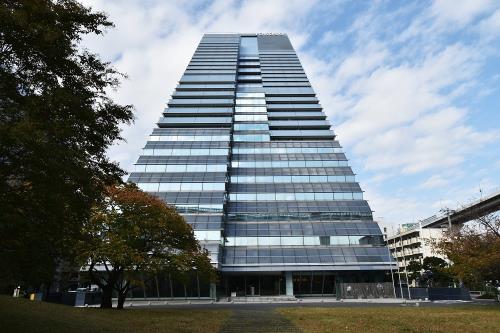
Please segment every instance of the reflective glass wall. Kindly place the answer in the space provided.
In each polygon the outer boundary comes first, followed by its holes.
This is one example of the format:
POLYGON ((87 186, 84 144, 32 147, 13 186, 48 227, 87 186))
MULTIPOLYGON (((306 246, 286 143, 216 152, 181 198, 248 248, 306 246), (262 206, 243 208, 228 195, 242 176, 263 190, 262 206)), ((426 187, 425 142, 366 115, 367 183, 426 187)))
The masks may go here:
MULTIPOLYGON (((300 272, 294 283, 304 290, 320 290, 324 294, 331 294, 332 273, 343 271, 387 271, 391 262, 387 249, 383 246, 380 228, 372 219, 372 213, 345 155, 322 109, 288 37, 282 34, 205 34, 142 152, 129 179, 143 189, 157 195, 176 208, 194 228, 196 236, 211 253, 212 263, 224 273, 230 273, 229 285, 260 276, 261 290, 282 290, 282 273, 288 271, 300 272), (238 276, 238 271, 259 274, 246 279, 238 276)), ((247 290, 246 283, 239 290, 247 290)))

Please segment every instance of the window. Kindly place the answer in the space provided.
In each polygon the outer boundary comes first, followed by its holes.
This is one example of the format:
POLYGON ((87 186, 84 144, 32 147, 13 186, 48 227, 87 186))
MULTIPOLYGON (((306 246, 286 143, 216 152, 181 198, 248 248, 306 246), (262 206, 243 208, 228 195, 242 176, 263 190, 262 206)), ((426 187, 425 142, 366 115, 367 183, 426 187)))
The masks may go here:
POLYGON ((256 130, 254 131, 263 130, 269 130, 269 127, 267 123, 261 123, 263 124, 255 123, 244 124, 242 123, 236 123, 234 126, 234 130, 238 131, 251 130, 256 130))
POLYGON ((235 108, 235 112, 238 113, 266 113, 267 111, 266 107, 264 106, 236 106, 235 108))
POLYGON ((319 237, 320 241, 320 245, 330 245, 330 236, 321 236, 319 237))
POLYGON ((258 48, 257 37, 241 37, 240 39, 240 43, 239 52, 240 56, 251 55, 258 55, 258 48))
POLYGON ((255 115, 251 114, 247 115, 236 114, 235 117, 235 121, 267 121, 267 115, 255 115))
MULTIPOLYGON (((262 87, 262 83, 238 83, 238 88, 260 88, 262 87)), ((258 63, 254 63, 257 64, 258 66, 258 63)))
POLYGON ((236 105, 265 105, 265 99, 236 99, 236 105))
POLYGON ((263 93, 255 93, 237 92, 236 95, 237 98, 264 98, 265 96, 265 94, 263 93))
POLYGON ((270 136, 267 134, 249 134, 247 135, 233 135, 233 140, 237 142, 253 142, 266 141, 270 141, 270 136))

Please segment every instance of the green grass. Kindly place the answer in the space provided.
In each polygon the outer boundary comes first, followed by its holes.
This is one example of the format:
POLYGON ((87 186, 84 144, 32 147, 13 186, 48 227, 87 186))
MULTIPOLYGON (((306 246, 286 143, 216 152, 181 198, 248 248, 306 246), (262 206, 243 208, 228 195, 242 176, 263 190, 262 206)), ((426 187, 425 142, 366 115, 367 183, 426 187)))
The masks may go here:
POLYGON ((411 333, 468 333, 476 332, 487 333, 500 332, 500 306, 462 306, 458 307, 427 307, 423 308, 395 307, 366 308, 362 307, 350 308, 282 308, 277 310, 305 332, 319 332, 352 333, 356 332, 365 333, 394 333, 398 332, 411 333))
MULTIPOLYGON (((23 332, 56 332, 60 333, 69 332, 73 333, 92 332, 124 332, 150 333, 161 332, 195 332, 205 333, 218 332, 224 321, 231 315, 231 310, 221 310, 216 308, 203 310, 199 309, 144 308, 127 309, 120 311, 115 309, 105 310, 94 308, 78 308, 41 302, 33 302, 23 299, 16 299, 6 296, 0 296, 0 333, 23 332)), ((500 306, 412 307, 392 306, 394 307, 335 307, 331 308, 285 307, 275 309, 305 332, 366 333, 469 333, 476 332, 487 333, 500 332, 500 306)))
POLYGON ((203 310, 158 308, 118 310, 114 309, 104 310, 96 308, 75 308, 67 306, 42 302, 34 302, 23 299, 16 299, 6 296, 0 296, 0 332, 4 333, 19 332, 61 333, 66 332, 78 333, 89 332, 97 333, 106 332, 135 332, 139 333, 146 332, 150 333, 171 332, 198 332, 202 333, 218 332, 223 322, 231 311, 219 310, 203 310))

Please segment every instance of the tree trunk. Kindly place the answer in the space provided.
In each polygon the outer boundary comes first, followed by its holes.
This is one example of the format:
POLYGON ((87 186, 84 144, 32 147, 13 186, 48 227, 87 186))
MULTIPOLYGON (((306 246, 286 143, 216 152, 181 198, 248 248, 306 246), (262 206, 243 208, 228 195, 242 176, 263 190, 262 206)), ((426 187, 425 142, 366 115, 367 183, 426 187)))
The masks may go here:
POLYGON ((113 290, 112 285, 106 285, 105 287, 101 288, 102 290, 102 298, 100 307, 103 308, 112 308, 112 292, 113 290))
POLYGON ((126 297, 126 295, 128 291, 124 291, 126 292, 119 292, 118 297, 117 309, 123 309, 124 304, 126 297))

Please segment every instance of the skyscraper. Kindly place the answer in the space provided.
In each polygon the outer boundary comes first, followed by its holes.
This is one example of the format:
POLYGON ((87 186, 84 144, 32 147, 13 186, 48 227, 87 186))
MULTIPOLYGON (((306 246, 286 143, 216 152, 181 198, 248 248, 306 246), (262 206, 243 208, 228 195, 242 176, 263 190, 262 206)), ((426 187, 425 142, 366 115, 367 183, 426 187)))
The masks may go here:
MULTIPOLYGON (((175 207, 194 228, 196 237, 210 253, 212 262, 222 274, 217 286, 217 295, 339 295, 342 284, 359 282, 380 284, 386 280, 391 261, 378 224, 373 221, 371 210, 354 175, 290 42, 286 34, 205 34, 144 148, 129 179, 144 190, 153 193, 175 207)), ((214 290, 199 286, 188 295, 214 296, 214 290)), ((170 280, 157 283, 160 289, 170 289, 170 297, 178 295, 170 280)))

